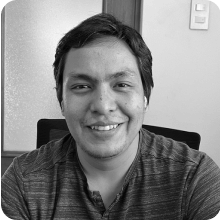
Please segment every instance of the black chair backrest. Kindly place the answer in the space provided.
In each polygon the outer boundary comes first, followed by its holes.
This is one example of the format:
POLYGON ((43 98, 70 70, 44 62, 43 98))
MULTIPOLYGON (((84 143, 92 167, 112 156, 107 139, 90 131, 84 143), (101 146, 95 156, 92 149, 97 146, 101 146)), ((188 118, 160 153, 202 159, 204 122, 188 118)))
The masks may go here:
POLYGON ((170 138, 177 141, 185 143, 191 148, 197 150, 199 150, 199 146, 200 144, 201 138, 199 134, 195 132, 192 132, 180 130, 168 128, 155 126, 149 125, 143 125, 142 127, 153 133, 164 136, 165 137, 170 138))
MULTIPOLYGON (((70 132, 69 131, 65 119, 40 119, 37 124, 37 148, 47 143, 52 140, 61 138, 70 132)), ((191 132, 173 129, 149 125, 143 125, 142 127, 153 133, 167 137, 177 141, 183 142, 185 143, 191 148, 198 150, 199 148, 201 138, 199 134, 195 132, 191 132)))

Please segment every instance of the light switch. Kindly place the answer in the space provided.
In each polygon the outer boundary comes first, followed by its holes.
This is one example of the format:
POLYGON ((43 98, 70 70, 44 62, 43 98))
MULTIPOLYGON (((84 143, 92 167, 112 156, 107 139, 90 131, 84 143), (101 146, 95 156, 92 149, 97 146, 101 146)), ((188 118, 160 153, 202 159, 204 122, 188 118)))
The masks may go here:
POLYGON ((195 16, 195 23, 205 23, 206 19, 206 17, 195 16))
POLYGON ((191 0, 191 12, 190 25, 190 29, 195 29, 206 30, 208 29, 209 19, 209 0, 191 0))
POLYGON ((206 7, 205 8, 205 4, 196 4, 196 11, 205 11, 206 7))

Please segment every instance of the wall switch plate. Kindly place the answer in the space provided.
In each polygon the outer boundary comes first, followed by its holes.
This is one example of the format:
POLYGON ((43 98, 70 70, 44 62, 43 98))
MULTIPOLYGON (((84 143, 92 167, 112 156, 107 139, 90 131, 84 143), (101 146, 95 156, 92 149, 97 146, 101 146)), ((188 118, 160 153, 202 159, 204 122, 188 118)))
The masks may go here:
POLYGON ((206 19, 206 17, 199 16, 195 16, 195 23, 205 23, 206 19))
POLYGON ((207 30, 208 30, 209 20, 209 0, 192 0, 191 3, 191 12, 190 25, 190 29, 207 30))
POLYGON ((204 4, 196 4, 196 8, 195 6, 196 10, 197 11, 205 11, 206 9, 206 5, 204 4))

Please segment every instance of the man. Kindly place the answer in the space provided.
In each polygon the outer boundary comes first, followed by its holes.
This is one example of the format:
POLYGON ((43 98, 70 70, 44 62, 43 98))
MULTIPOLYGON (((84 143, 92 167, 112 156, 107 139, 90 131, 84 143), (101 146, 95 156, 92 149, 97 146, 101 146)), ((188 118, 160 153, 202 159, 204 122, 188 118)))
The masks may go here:
POLYGON ((108 14, 100 14, 86 20, 65 35, 58 44, 54 65, 54 73, 56 82, 57 96, 71 134, 58 141, 52 141, 39 149, 16 158, 5 174, 2 180, 2 208, 6 215, 13 219, 138 219, 161 219, 178 220, 182 219, 205 220, 213 218, 220 211, 220 171, 216 164, 205 154, 191 149, 186 145, 149 132, 141 128, 153 85, 151 66, 152 62, 151 54, 140 35, 134 30, 124 25, 108 14))

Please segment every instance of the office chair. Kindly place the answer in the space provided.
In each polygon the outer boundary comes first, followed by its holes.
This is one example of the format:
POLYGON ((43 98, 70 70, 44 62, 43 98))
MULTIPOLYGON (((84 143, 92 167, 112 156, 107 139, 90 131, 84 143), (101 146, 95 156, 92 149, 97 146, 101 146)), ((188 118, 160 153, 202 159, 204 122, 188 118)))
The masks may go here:
MULTIPOLYGON (((68 134, 69 132, 65 119, 40 119, 37 124, 37 148, 47 143, 52 140, 61 138, 68 134)), ((199 150, 199 147, 201 138, 199 134, 195 132, 191 132, 173 129, 149 125, 143 125, 142 127, 153 133, 167 137, 177 141, 183 142, 187 144, 190 148, 194 149, 199 150)))

